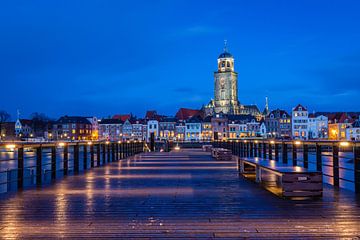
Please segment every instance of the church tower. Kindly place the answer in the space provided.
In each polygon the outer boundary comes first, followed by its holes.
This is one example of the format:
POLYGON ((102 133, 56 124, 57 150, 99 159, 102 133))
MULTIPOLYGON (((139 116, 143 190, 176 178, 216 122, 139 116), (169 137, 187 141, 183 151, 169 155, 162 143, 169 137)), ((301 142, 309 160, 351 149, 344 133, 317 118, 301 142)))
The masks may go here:
POLYGON ((214 82, 215 86, 214 91, 215 98, 214 101, 215 113, 219 113, 221 112, 225 114, 239 114, 239 111, 238 90, 237 74, 234 70, 234 59, 232 55, 228 51, 227 46, 225 41, 224 49, 223 53, 220 54, 218 58, 218 70, 214 74, 214 82))

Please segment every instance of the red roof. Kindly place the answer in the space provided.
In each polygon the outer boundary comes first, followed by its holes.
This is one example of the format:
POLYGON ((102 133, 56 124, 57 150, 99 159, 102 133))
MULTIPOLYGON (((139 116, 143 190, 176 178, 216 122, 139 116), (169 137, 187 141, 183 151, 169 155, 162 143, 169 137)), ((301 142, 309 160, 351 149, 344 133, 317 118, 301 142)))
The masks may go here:
POLYGON ((343 112, 338 112, 336 113, 332 113, 327 116, 330 123, 352 123, 354 121, 347 113, 343 112))
POLYGON ((125 114, 123 115, 115 115, 114 114, 113 119, 118 119, 124 122, 129 119, 131 118, 131 114, 125 114))
POLYGON ((199 115, 201 114, 200 110, 189 109, 185 108, 180 108, 176 114, 176 118, 179 120, 186 120, 194 116, 199 115))

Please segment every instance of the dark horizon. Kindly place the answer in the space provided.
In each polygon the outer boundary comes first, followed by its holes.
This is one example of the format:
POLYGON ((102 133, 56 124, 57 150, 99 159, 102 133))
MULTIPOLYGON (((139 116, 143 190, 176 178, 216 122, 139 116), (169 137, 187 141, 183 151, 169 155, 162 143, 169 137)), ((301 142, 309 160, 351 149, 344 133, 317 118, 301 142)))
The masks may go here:
POLYGON ((281 1, 274 3, 259 1, 249 3, 233 1, 220 5, 215 1, 158 1, 154 2, 142 1, 131 2, 65 1, 60 3, 41 1, 36 3, 24 1, 13 1, 0 3, 0 76, 2 88, 0 110, 7 110, 14 120, 18 108, 24 118, 35 112, 45 113, 53 119, 63 115, 92 115, 100 117, 117 114, 131 113, 142 118, 147 110, 156 109, 160 114, 174 115, 179 107, 199 108, 213 97, 213 73, 216 69, 217 56, 222 52, 224 38, 228 40, 229 51, 235 56, 235 70, 239 75, 239 99, 242 104, 257 104, 260 110, 264 109, 265 97, 269 97, 271 109, 280 108, 289 111, 299 103, 308 107, 309 112, 318 111, 359 111, 360 80, 360 30, 357 25, 360 21, 359 11, 360 3, 356 1, 304 1, 300 3, 281 1))

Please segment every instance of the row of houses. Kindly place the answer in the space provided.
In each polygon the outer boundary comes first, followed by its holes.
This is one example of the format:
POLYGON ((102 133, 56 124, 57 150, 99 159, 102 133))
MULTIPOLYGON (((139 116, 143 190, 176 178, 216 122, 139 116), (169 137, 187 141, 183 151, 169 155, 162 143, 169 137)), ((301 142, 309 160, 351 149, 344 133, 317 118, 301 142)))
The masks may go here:
POLYGON ((131 114, 123 115, 117 115, 107 118, 99 119, 95 117, 67 116, 60 117, 57 121, 48 121, 41 124, 34 124, 31 120, 19 119, 13 123, 3 123, 1 130, 1 137, 12 136, 23 139, 40 138, 46 140, 108 140, 115 141, 138 140, 148 140, 152 134, 159 140, 194 141, 203 141, 237 139, 253 137, 258 138, 297 139, 306 140, 310 139, 331 140, 360 140, 360 126, 359 113, 331 113, 325 112, 309 113, 306 107, 299 104, 293 108, 291 114, 281 109, 270 110, 260 119, 250 115, 233 115, 217 114, 213 116, 204 116, 201 110, 197 110, 181 108, 174 117, 161 116, 155 111, 148 111, 144 118, 137 118, 131 114))

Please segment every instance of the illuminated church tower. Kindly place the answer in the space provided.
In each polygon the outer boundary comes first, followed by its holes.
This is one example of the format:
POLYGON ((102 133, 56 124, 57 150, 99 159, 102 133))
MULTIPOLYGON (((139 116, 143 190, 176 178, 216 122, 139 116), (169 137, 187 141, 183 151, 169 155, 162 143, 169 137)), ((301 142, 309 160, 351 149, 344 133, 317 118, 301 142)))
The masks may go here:
POLYGON ((214 105, 214 110, 216 114, 221 112, 225 114, 239 114, 240 109, 240 105, 238 99, 238 89, 237 74, 234 70, 234 59, 232 55, 227 51, 226 40, 225 42, 224 51, 219 55, 218 60, 218 70, 214 74, 214 81, 215 85, 214 92, 215 98, 213 103, 214 105))

